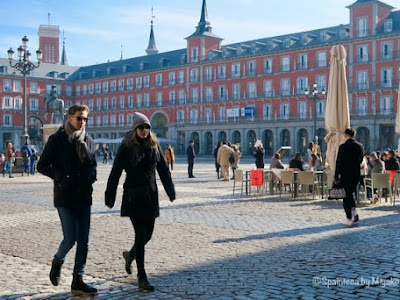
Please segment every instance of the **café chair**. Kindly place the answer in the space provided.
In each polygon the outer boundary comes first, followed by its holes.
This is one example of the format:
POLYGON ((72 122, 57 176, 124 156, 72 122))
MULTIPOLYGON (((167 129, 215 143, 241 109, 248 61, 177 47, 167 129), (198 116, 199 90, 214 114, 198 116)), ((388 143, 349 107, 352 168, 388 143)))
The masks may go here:
POLYGON ((234 174, 233 187, 233 194, 234 196, 235 192, 236 183, 240 184, 241 190, 241 197, 243 193, 243 186, 245 181, 244 178, 243 170, 239 169, 236 169, 234 174))
POLYGON ((385 195, 385 202, 387 202, 387 194, 389 194, 391 202, 393 202, 392 195, 392 188, 390 184, 390 174, 386 173, 383 174, 379 173, 372 173, 370 178, 364 178, 364 187, 366 192, 364 193, 364 197, 365 201, 368 201, 367 192, 368 188, 372 189, 372 196, 374 193, 375 189, 377 189, 378 191, 379 202, 381 200, 384 188, 387 191, 385 195))

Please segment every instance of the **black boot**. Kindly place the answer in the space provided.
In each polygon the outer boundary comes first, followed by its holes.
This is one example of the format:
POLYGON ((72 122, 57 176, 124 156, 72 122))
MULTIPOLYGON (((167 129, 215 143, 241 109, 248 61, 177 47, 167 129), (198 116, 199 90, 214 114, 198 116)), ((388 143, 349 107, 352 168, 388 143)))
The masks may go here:
POLYGON ((51 270, 49 275, 51 283, 55 286, 58 286, 60 282, 61 270, 63 263, 64 262, 57 259, 55 257, 52 261, 52 263, 51 270))
POLYGON ((71 286, 71 293, 75 295, 97 295, 97 289, 88 285, 85 283, 84 283, 81 275, 73 275, 73 280, 71 286))
POLYGON ((151 285, 147 279, 147 276, 139 276, 138 274, 138 280, 139 290, 143 292, 150 292, 154 291, 155 287, 151 285))
POLYGON ((131 267, 131 265, 135 258, 133 255, 133 257, 131 256, 129 251, 124 251, 123 253, 123 257, 125 260, 125 269, 128 274, 132 274, 131 267))

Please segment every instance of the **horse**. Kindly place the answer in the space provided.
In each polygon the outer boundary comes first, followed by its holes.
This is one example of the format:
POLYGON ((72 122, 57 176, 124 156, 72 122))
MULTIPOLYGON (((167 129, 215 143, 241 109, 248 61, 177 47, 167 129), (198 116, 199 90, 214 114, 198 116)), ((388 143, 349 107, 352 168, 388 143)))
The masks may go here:
MULTIPOLYGON (((52 89, 50 93, 51 94, 46 94, 44 97, 46 109, 47 113, 51 113, 51 116, 50 123, 53 124, 53 119, 55 115, 55 119, 54 121, 58 123, 62 123, 64 119, 64 117, 66 113, 64 103, 65 102, 61 99, 57 98, 57 90, 55 86, 53 85, 52 89)), ((47 115, 46 113, 45 118, 47 115)))

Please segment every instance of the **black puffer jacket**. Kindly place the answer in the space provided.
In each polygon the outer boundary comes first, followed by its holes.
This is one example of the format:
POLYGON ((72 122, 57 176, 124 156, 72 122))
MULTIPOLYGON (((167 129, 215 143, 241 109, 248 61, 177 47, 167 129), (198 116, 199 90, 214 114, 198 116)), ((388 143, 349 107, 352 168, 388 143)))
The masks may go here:
POLYGON ((157 218, 159 215, 159 204, 155 170, 156 168, 165 190, 171 201, 175 200, 175 191, 170 172, 160 147, 156 148, 146 148, 141 144, 128 146, 126 137, 120 146, 114 161, 112 169, 108 179, 107 188, 105 194, 105 204, 108 206, 114 206, 118 183, 123 170, 126 172, 126 178, 123 186, 124 190, 122 199, 121 212, 121 216, 130 216, 136 220, 143 221, 157 218))
MULTIPOLYGON (((97 165, 94 154, 88 162, 81 163, 77 153, 75 145, 69 143, 67 135, 63 125, 55 134, 51 135, 37 164, 38 171, 54 180, 54 207, 66 207, 75 208, 92 206, 92 185, 96 179, 96 167, 97 165)), ((85 140, 89 149, 94 149, 94 140, 87 134, 85 140)))

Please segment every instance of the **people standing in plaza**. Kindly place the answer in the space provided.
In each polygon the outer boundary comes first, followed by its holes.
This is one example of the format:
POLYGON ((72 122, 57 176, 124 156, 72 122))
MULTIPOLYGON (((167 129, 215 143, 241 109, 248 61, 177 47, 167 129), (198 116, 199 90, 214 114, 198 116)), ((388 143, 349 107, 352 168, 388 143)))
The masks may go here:
POLYGON ((38 157, 37 151, 36 151, 34 146, 32 144, 31 146, 31 153, 32 153, 30 157, 30 166, 29 171, 31 175, 33 175, 35 174, 35 170, 36 164, 38 157))
POLYGON ((392 186, 395 176, 396 172, 400 169, 400 166, 398 160, 393 156, 395 156, 395 152, 393 150, 389 149, 388 151, 384 151, 387 153, 387 158, 385 161, 385 172, 389 173, 390 175, 390 183, 392 186))
POLYGON ((264 167, 265 150, 263 149, 263 145, 260 141, 257 146, 253 152, 254 158, 255 156, 255 160, 256 168, 259 169, 263 169, 264 167))
POLYGON ((131 266, 132 262, 136 259, 138 281, 140 291, 153 291, 154 287, 148 281, 144 265, 145 259, 145 246, 151 239, 154 227, 155 220, 159 215, 159 204, 156 177, 156 169, 158 173, 165 190, 171 202, 175 199, 175 191, 170 172, 162 151, 155 136, 151 131, 151 127, 149 119, 143 114, 137 112, 133 114, 132 123, 132 130, 126 134, 116 155, 111 172, 109 176, 105 193, 105 205, 111 209, 114 206, 117 190, 119 180, 124 169, 126 174, 122 199, 121 212, 121 216, 129 217, 133 225, 135 233, 135 241, 133 246, 130 251, 123 251, 123 257, 125 260, 125 269, 128 274, 132 273, 131 266))
POLYGON ((90 226, 93 184, 96 180, 96 173, 95 146, 93 139, 86 132, 85 127, 88 120, 89 108, 85 105, 74 104, 68 110, 68 121, 54 134, 50 136, 36 167, 39 172, 53 179, 54 183, 54 205, 57 209, 60 218, 63 235, 63 239, 53 259, 49 276, 52 284, 57 286, 60 282, 61 269, 67 254, 76 243, 77 245, 71 290, 72 294, 96 295, 98 290, 84 283, 82 278, 87 258, 90 226))
POLYGON ((193 174, 193 168, 196 155, 195 152, 194 146, 194 142, 192 139, 190 142, 189 140, 189 145, 187 148, 186 153, 188 161, 188 177, 191 178, 195 178, 195 176, 193 174))
POLYGON ((221 168, 217 161, 217 157, 219 148, 222 146, 222 141, 218 141, 218 142, 214 150, 214 153, 213 153, 215 160, 215 166, 217 174, 217 179, 220 179, 220 172, 221 172, 220 168, 221 168))
POLYGON ((346 214, 346 218, 343 223, 346 226, 351 226, 359 220, 354 197, 357 185, 360 180, 360 165, 363 159, 363 146, 355 140, 356 131, 352 128, 347 128, 344 133, 345 141, 342 145, 340 145, 336 162, 335 177, 335 182, 340 182, 340 185, 345 189, 346 197, 343 201, 343 206, 346 214))
POLYGON ((12 170, 13 164, 15 160, 15 154, 13 150, 13 144, 9 141, 8 141, 4 150, 4 165, 3 176, 4 178, 6 173, 7 174, 9 175, 9 178, 13 178, 12 174, 12 170))
POLYGON ((217 155, 217 163, 221 166, 222 170, 223 180, 225 181, 229 181, 229 165, 230 167, 229 156, 234 152, 232 148, 227 145, 227 142, 223 142, 221 147, 219 149, 217 155))
POLYGON ((171 171, 173 170, 173 166, 175 161, 175 156, 173 147, 169 144, 167 144, 167 147, 164 154, 166 160, 171 171))
POLYGON ((103 164, 107 164, 108 163, 108 159, 109 155, 108 147, 105 147, 103 150, 103 164))
POLYGON ((311 167, 313 159, 312 155, 316 153, 315 151, 315 147, 313 142, 310 142, 308 146, 307 151, 309 166, 311 167))
POLYGON ((24 176, 25 171, 28 175, 29 177, 30 169, 30 158, 32 154, 32 152, 27 142, 26 142, 24 146, 21 149, 22 164, 21 165, 21 175, 24 176))
POLYGON ((231 165, 232 173, 232 178, 230 179, 234 180, 235 172, 238 167, 239 167, 240 159, 240 158, 242 154, 239 149, 237 145, 233 144, 231 148, 232 148, 234 152, 233 153, 234 161, 231 165))

